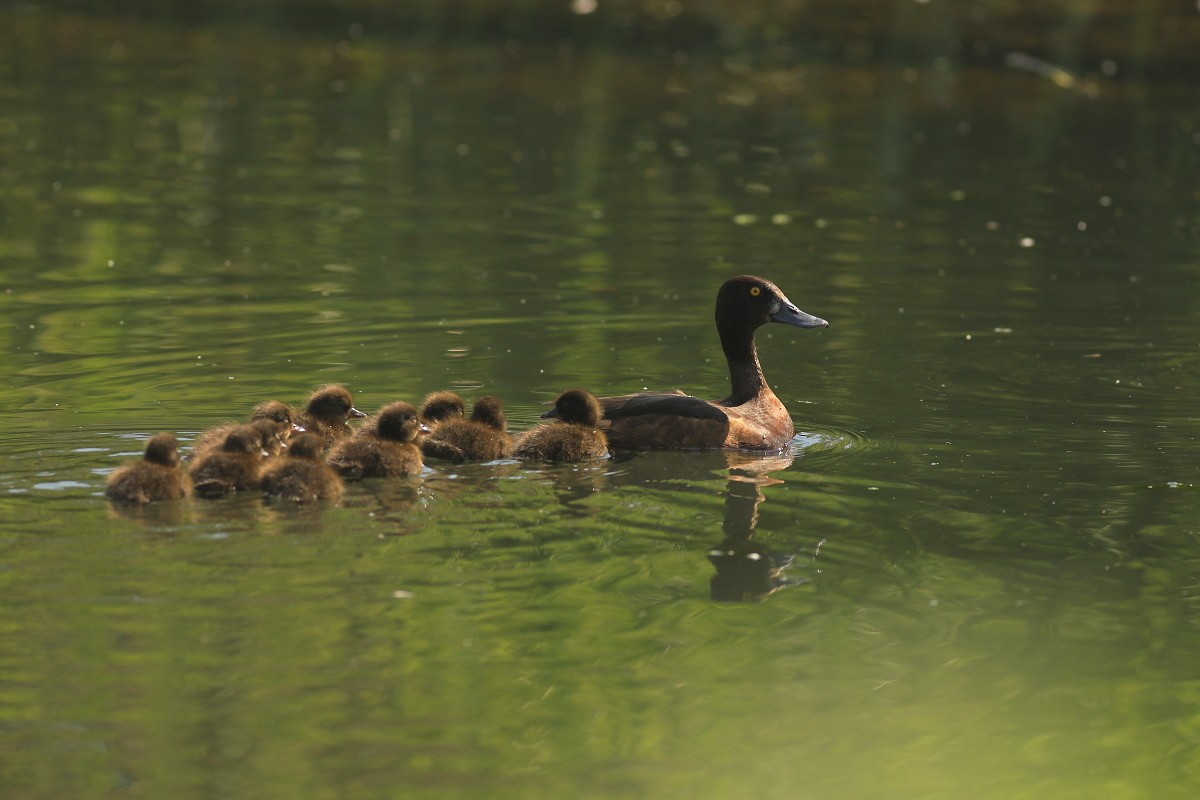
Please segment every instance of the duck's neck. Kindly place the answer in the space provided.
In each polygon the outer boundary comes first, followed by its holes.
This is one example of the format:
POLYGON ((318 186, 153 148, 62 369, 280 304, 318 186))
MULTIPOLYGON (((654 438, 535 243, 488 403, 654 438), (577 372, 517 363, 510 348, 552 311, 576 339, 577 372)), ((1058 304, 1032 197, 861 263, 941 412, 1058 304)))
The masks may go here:
POLYGON ((767 387, 756 352, 753 328, 722 329, 721 336, 722 346, 727 360, 731 381, 731 394, 722 404, 729 406, 739 406, 755 398, 767 387))

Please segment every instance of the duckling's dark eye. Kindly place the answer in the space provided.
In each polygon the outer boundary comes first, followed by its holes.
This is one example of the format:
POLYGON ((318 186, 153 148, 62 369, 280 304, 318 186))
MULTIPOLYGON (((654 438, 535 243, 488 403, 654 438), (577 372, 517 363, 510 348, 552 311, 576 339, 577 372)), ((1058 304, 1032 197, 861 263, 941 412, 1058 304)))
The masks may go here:
POLYGON ((761 293, 761 288, 757 286, 752 286, 749 290, 750 295, 753 297, 758 297, 761 293))

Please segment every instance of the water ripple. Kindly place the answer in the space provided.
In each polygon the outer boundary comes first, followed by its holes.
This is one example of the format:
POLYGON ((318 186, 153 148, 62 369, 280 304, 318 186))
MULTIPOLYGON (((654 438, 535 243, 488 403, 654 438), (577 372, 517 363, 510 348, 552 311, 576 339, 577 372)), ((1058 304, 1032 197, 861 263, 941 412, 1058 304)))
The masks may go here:
POLYGON ((894 449, 894 444, 889 441, 873 439, 860 432, 836 426, 809 424, 797 432, 785 450, 795 457, 808 459, 817 458, 824 460, 838 459, 853 455, 894 449))

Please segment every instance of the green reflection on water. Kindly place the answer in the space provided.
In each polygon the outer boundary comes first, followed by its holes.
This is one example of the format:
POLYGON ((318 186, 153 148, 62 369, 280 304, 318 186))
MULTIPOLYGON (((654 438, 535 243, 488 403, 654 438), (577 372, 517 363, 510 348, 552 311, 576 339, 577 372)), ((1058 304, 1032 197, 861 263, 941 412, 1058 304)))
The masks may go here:
POLYGON ((0 492, 4 647, 0 649, 0 783, 14 796, 451 796, 1192 797, 1197 784, 1195 370, 1198 139, 1194 15, 1137 3, 1033 12, 1006 4, 860 3, 817 9, 727 3, 599 4, 596 12, 480 1, 448 10, 440 4, 214 4, 71 14, 32 7, 0 12, 0 171, 5 187, 0 243, 6 409, 0 492), (344 381, 365 409, 446 387, 501 396, 520 429, 565 385, 615 392, 675 386, 716 398, 728 387, 710 316, 715 286, 737 272, 763 273, 833 327, 823 332, 762 331, 763 368, 804 432, 784 461, 666 452, 559 470, 504 464, 433 469, 415 481, 353 487, 341 506, 296 512, 247 497, 114 514, 99 495, 105 475, 159 428, 190 435, 272 396, 295 403, 319 382, 344 381))

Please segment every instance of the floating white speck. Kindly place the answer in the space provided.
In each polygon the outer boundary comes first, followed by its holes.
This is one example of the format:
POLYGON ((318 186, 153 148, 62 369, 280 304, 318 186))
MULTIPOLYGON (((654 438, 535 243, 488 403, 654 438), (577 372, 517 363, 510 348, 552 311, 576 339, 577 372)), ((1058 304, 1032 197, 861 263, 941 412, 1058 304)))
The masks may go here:
POLYGON ((1032 248, 1035 244, 1035 240, 1031 237, 1024 237, 1019 240, 1019 245, 1024 248, 1032 248))

